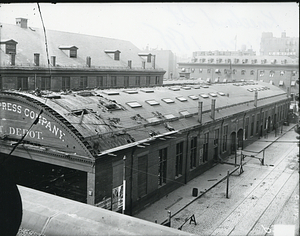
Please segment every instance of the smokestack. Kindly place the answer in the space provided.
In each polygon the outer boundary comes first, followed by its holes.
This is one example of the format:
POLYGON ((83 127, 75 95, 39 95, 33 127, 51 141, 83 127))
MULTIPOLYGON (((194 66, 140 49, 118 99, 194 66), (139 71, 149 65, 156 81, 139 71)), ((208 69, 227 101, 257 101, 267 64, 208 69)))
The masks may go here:
POLYGON ((39 58, 40 54, 38 53, 34 53, 34 64, 37 66, 39 66, 39 58))
POLYGON ((153 55, 152 66, 154 70, 155 68, 155 61, 156 55, 153 55))
POLYGON ((198 121, 201 125, 202 123, 202 113, 203 103, 204 102, 200 101, 198 103, 198 121))
POLYGON ((145 69, 145 61, 142 61, 142 68, 145 69))
POLYGON ((52 66, 56 66, 56 57, 55 56, 51 56, 51 62, 52 66))
POLYGON ((128 60, 128 66, 131 70, 132 66, 132 61, 130 60, 128 60))
POLYGON ((15 66, 15 58, 16 54, 14 53, 9 54, 11 55, 11 65, 14 66, 15 66))
POLYGON ((257 103, 258 93, 259 92, 255 91, 254 100, 254 106, 257 107, 257 103))
POLYGON ((86 65, 89 67, 91 67, 91 57, 88 56, 86 59, 86 65))
POLYGON ((212 99, 211 108, 211 117, 214 121, 215 119, 215 104, 216 100, 214 99, 212 99))

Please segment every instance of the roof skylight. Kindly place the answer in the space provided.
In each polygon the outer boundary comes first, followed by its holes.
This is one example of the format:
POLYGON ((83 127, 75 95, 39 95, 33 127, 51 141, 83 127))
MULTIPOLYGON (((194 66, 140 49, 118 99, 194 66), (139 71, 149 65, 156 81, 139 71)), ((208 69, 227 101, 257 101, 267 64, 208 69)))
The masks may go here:
POLYGON ((132 94, 136 94, 139 92, 135 90, 124 90, 125 93, 132 94))
POLYGON ((164 98, 161 100, 168 104, 170 103, 174 103, 175 101, 169 98, 164 98))
POLYGON ((146 100, 145 102, 152 106, 161 104, 155 100, 146 100))
POLYGON ((141 107, 143 106, 137 102, 133 101, 134 102, 127 102, 126 104, 132 108, 136 108, 141 107))
POLYGON ((117 91, 104 91, 102 92, 108 95, 119 95, 119 92, 117 91))
POLYGON ((187 99, 183 97, 176 97, 176 99, 182 102, 188 101, 187 100, 187 99))
POLYGON ((193 100, 198 100, 200 98, 197 96, 193 95, 189 95, 188 97, 193 100))
POLYGON ((209 96, 205 94, 201 94, 199 95, 203 98, 209 98, 209 96))
POLYGON ((176 116, 172 114, 167 114, 163 116, 167 119, 172 119, 176 118, 176 116))

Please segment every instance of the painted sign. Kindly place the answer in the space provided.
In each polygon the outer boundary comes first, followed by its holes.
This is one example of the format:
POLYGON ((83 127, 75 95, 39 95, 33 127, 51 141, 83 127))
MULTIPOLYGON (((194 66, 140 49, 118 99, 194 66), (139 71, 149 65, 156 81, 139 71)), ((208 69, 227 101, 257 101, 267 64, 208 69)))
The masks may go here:
POLYGON ((43 140, 47 136, 57 139, 62 142, 65 142, 65 133, 60 127, 57 123, 52 121, 44 115, 42 114, 39 118, 38 124, 34 126, 29 132, 28 129, 31 125, 36 119, 39 115, 40 111, 36 111, 33 109, 23 104, 1 101, 0 102, 0 134, 9 135, 10 137, 19 138, 27 133, 26 138, 31 139, 39 140, 43 140), (47 133, 45 136, 45 132, 47 133))

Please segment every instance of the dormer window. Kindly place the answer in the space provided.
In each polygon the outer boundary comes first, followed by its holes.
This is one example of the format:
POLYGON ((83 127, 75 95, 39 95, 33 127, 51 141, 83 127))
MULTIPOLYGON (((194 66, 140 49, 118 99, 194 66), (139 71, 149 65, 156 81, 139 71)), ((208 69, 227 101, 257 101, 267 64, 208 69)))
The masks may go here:
POLYGON ((139 53, 137 54, 141 57, 147 57, 147 63, 151 63, 151 59, 152 55, 151 53, 139 53))
POLYGON ((107 54, 114 54, 114 60, 120 61, 118 60, 120 60, 120 53, 122 53, 118 50, 105 50, 104 52, 107 54))
POLYGON ((2 40, 1 39, 0 44, 4 44, 5 46, 5 53, 8 54, 16 54, 16 46, 17 42, 12 39, 8 40, 2 40))
POLYGON ((72 58, 77 58, 77 52, 78 48, 75 46, 59 46, 60 51, 61 50, 64 50, 69 51, 69 57, 72 58))

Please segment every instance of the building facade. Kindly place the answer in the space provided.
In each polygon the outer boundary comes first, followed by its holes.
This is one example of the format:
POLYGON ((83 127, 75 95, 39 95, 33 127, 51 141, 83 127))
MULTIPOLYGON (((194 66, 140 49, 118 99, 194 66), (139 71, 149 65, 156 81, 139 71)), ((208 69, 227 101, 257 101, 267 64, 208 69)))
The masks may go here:
POLYGON ((66 92, 53 92, 40 95, 35 93, 7 90, 0 93, 1 114, 0 127, 0 147, 1 157, 11 158, 15 162, 11 167, 18 184, 34 188, 114 211, 122 211, 124 205, 126 214, 132 215, 207 170, 215 163, 236 152, 239 147, 243 148, 261 136, 273 130, 279 133, 283 123, 287 121, 290 98, 282 89, 268 83, 256 81, 221 84, 213 84, 209 86, 172 86, 132 89, 109 89, 66 92), (13 153, 13 158, 8 155, 22 136, 26 136, 13 153))
POLYGON ((35 89, 56 91, 65 90, 75 90, 97 88, 109 88, 154 86, 161 85, 163 81, 164 70, 156 67, 155 55, 142 53, 138 48, 128 41, 64 32, 49 30, 46 31, 47 40, 45 43, 45 36, 42 29, 35 29, 27 26, 27 19, 21 18, 17 18, 16 25, 2 24, 0 30, 1 35, 0 42, 1 47, 0 54, 1 71, 0 82, 0 89, 34 90, 35 89))
POLYGON ((196 79, 211 83, 218 83, 231 82, 243 80, 248 81, 250 80, 255 81, 261 81, 273 84, 281 88, 287 92, 295 94, 299 93, 299 85, 297 82, 299 79, 299 64, 298 59, 295 59, 285 56, 198 56, 193 58, 191 62, 179 62, 178 64, 180 77, 190 79, 196 79))
POLYGON ((159 67, 159 68, 163 68, 166 72, 164 75, 164 80, 169 80, 177 78, 178 74, 177 63, 178 60, 176 55, 170 50, 166 50, 160 49, 162 50, 154 49, 148 49, 144 51, 146 53, 150 53, 156 56, 156 62, 159 67))
POLYGON ((286 33, 282 31, 281 37, 274 37, 272 32, 264 32, 262 35, 260 46, 260 55, 264 55, 264 56, 268 55, 277 56, 288 56, 294 58, 299 58, 299 37, 287 37, 286 33))

